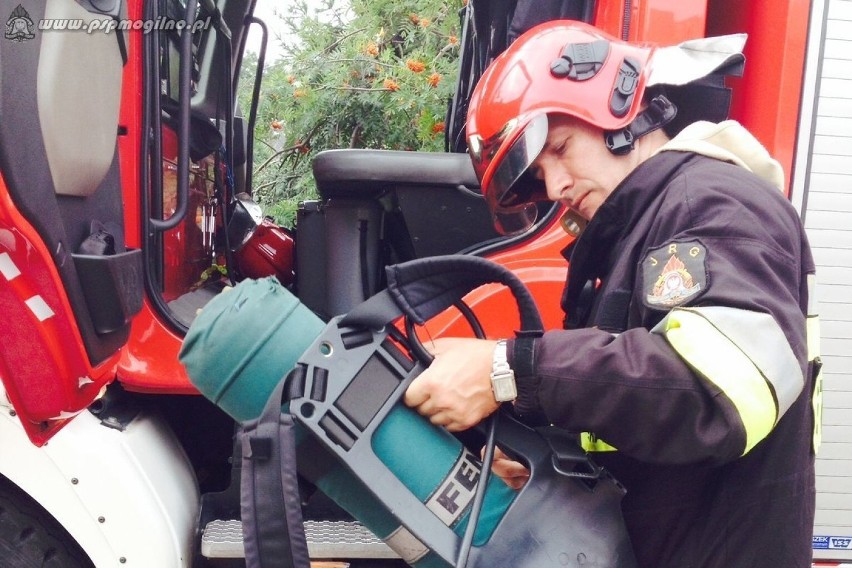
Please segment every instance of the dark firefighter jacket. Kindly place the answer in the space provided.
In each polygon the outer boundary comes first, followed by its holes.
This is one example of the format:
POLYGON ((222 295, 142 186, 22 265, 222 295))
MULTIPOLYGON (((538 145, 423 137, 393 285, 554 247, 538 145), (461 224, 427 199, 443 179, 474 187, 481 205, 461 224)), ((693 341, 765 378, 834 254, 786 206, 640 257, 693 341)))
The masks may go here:
POLYGON ((808 318, 814 265, 798 214, 779 190, 744 167, 755 155, 723 161, 728 151, 711 148, 719 136, 752 149, 757 142, 735 122, 697 124, 703 156, 674 138, 673 151, 661 151, 632 172, 603 204, 571 251, 564 303, 568 330, 548 331, 534 343, 531 359, 516 340, 511 346, 513 368, 532 368, 528 376, 519 376, 516 409, 520 414, 543 413, 548 422, 582 434, 583 445, 628 489, 622 509, 640 565, 646 568, 711 568, 810 567, 814 506, 814 457, 821 390, 815 389, 817 356, 816 317, 808 318))

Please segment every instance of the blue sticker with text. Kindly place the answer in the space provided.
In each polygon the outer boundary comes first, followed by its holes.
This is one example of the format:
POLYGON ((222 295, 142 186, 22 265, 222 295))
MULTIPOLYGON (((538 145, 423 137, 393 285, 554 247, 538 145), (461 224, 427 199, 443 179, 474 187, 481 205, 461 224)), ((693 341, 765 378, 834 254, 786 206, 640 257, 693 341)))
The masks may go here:
POLYGON ((812 538, 812 548, 815 549, 842 550, 852 550, 852 537, 848 536, 834 536, 814 535, 812 538))

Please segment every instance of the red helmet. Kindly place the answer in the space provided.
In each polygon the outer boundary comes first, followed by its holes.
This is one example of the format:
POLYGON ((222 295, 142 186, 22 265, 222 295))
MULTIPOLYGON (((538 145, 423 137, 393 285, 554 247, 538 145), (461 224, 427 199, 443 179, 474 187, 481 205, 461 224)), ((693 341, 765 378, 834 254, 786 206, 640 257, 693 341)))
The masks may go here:
MULTIPOLYGON (((666 99, 654 99, 648 110, 642 112, 642 103, 657 53, 671 50, 650 44, 626 43, 580 21, 558 20, 536 26, 522 35, 485 70, 470 99, 466 128, 468 149, 497 230, 504 234, 518 234, 533 226, 537 213, 535 202, 546 199, 543 184, 524 174, 543 148, 548 132, 548 114, 556 113, 574 116, 606 131, 606 145, 617 155, 632 150, 634 139, 672 120, 678 109, 666 99)), ((662 57, 665 67, 682 67, 673 74, 669 68, 660 74, 667 78, 676 77, 675 84, 685 84, 721 66, 718 59, 693 65, 686 55, 669 52, 662 57)), ((743 48, 744 36, 735 36, 740 41, 726 43, 726 62, 743 48)))

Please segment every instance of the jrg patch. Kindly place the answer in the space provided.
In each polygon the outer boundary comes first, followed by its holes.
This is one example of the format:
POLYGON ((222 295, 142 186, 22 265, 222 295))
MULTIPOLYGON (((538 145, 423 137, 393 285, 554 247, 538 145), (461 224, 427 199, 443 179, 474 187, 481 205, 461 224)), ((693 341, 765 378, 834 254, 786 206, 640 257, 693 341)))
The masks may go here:
POLYGON ((680 305, 693 298, 707 288, 706 249, 699 241, 688 241, 668 244, 650 251, 642 261, 642 291, 644 304, 653 309, 665 309, 680 305))

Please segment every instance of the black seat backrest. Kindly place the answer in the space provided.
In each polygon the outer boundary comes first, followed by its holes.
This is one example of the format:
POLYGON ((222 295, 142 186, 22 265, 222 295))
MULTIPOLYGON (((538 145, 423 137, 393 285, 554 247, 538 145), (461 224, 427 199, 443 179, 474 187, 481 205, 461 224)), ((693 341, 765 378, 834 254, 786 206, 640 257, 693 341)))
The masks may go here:
POLYGON ((345 313, 384 286, 383 265, 417 258, 454 253, 500 239, 494 228, 470 160, 466 154, 436 153, 357 149, 322 151, 313 161, 313 171, 321 201, 303 204, 297 217, 297 291, 302 302, 324 317, 345 313))

